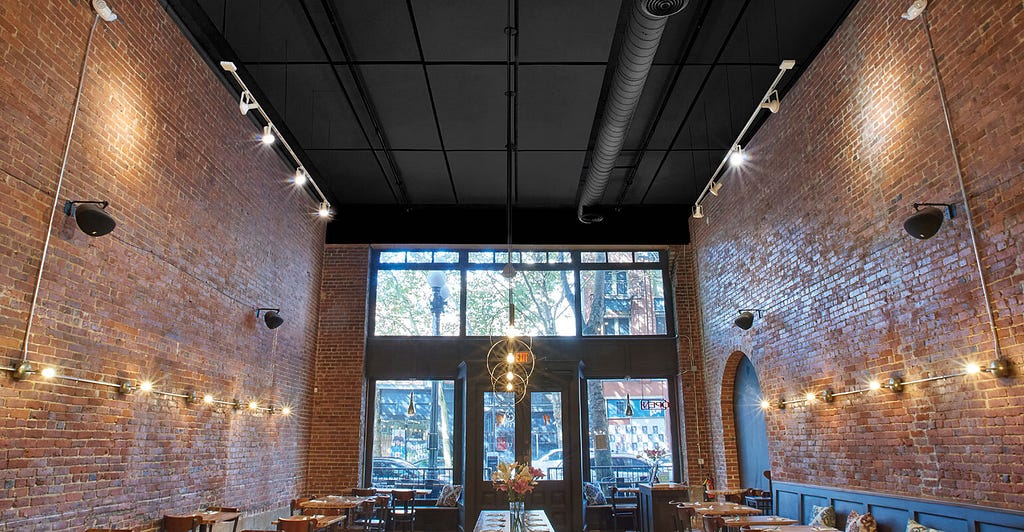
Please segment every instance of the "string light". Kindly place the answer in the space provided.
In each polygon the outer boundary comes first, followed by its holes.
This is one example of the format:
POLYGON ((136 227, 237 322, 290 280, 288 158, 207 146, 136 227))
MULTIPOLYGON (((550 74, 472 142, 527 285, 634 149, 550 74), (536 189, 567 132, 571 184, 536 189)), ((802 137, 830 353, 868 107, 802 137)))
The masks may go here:
MULTIPOLYGON (((806 392, 802 398, 786 400, 782 397, 775 403, 775 407, 780 410, 784 410, 789 404, 813 403, 819 400, 826 403, 831 402, 837 397, 848 395, 861 394, 886 388, 892 392, 902 392, 907 385, 918 385, 930 382, 974 375, 982 373, 989 373, 998 378, 1003 378, 1011 375, 1011 368, 1009 362, 1003 359, 994 359, 989 365, 985 367, 973 362, 965 364, 960 372, 906 381, 898 377, 891 378, 884 384, 876 380, 871 380, 866 388, 855 389, 843 392, 834 392, 830 389, 826 389, 817 394, 811 391, 806 392)), ((760 400, 760 407, 764 410, 770 409, 771 405, 767 400, 760 400)))
MULTIPOLYGON (((137 389, 131 380, 123 380, 115 382, 77 377, 60 372, 54 367, 47 367, 37 373, 42 377, 48 380, 59 379, 81 384, 96 385, 115 389, 120 395, 130 395, 137 389)), ((195 404, 199 402, 199 394, 193 390, 183 393, 178 393, 157 389, 151 380, 143 380, 138 385, 138 390, 156 395, 183 399, 186 404, 195 404)), ((279 412, 283 415, 291 415, 292 407, 283 407, 279 410, 272 405, 267 407, 260 406, 258 401, 253 400, 248 406, 253 412, 265 412, 273 414, 279 412)), ((240 409, 242 405, 237 401, 224 401, 216 400, 213 395, 209 393, 202 395, 202 403, 209 405, 225 405, 240 409)), ((0 367, 0 371, 6 371, 17 375, 21 375, 20 379, 26 379, 37 372, 23 365, 18 367, 0 367)))
POLYGON ((329 218, 331 214, 331 205, 317 183, 313 180, 293 149, 285 138, 281 137, 277 128, 238 74, 236 65, 229 61, 223 61, 219 64, 223 70, 229 73, 242 90, 239 103, 239 111, 244 115, 253 110, 257 111, 266 123, 260 136, 261 141, 267 145, 273 144, 279 140, 281 145, 291 158, 297 168, 293 178, 294 185, 301 187, 309 184, 320 200, 318 213, 321 218, 329 218))

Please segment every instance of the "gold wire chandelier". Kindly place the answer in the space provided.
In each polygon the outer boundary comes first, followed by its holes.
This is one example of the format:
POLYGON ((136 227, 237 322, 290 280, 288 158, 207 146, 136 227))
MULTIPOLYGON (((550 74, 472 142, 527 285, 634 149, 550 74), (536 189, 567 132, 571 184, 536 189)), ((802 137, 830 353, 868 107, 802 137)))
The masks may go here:
POLYGON ((504 336, 493 342, 487 356, 486 362, 493 390, 500 401, 513 404, 519 403, 527 394, 530 378, 533 372, 536 360, 532 347, 532 337, 521 336, 515 325, 515 312, 513 289, 516 272, 512 264, 512 207, 513 179, 518 170, 516 147, 517 138, 518 40, 518 3, 513 0, 509 0, 505 32, 507 39, 507 84, 505 93, 507 98, 506 119, 506 213, 507 247, 506 263, 501 273, 507 280, 508 312, 508 324, 504 336))

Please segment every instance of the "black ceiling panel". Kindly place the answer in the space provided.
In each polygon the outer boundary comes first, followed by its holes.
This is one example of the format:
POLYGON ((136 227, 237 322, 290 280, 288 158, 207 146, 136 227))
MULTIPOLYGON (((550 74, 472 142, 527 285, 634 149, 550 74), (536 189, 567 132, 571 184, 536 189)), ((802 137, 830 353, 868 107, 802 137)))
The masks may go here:
MULTIPOLYGON (((328 230, 328 240, 362 242, 438 239, 438 231, 476 220, 489 228, 505 209, 507 113, 507 2, 468 0, 425 1, 403 0, 164 0, 236 99, 240 89, 216 64, 225 59, 236 61, 243 79, 309 167, 339 214, 335 224, 347 224, 344 231, 328 230), (379 230, 392 222, 417 226, 417 232, 379 230)), ((518 7, 518 105, 516 109, 518 164, 512 207, 537 223, 523 229, 537 242, 629 242, 630 235, 649 234, 651 222, 671 220, 679 229, 657 233, 659 241, 679 242, 692 205, 770 85, 783 59, 798 61, 777 86, 786 112, 785 94, 857 0, 691 0, 682 12, 669 18, 623 146, 596 211, 605 214, 603 225, 579 227, 575 203, 590 162, 633 0, 508 0, 518 7)), ((757 165, 757 130, 770 114, 761 110, 742 142, 757 165)), ((460 231, 457 240, 491 238, 493 231, 460 231)), ((724 186, 743 175, 730 169, 723 177, 724 186)))

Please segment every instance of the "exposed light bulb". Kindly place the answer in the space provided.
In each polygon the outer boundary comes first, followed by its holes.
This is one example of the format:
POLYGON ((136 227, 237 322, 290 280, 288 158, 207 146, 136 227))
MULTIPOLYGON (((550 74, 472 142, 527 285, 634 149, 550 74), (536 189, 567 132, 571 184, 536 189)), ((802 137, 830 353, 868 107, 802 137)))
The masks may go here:
POLYGON ((276 141, 276 137, 273 131, 273 126, 269 125, 264 126, 262 135, 261 136, 261 142, 266 145, 271 145, 276 141))
POLYGON ((52 367, 47 367, 42 370, 41 374, 44 378, 49 379, 50 379, 56 376, 56 370, 52 367))
POLYGON ((878 381, 873 380, 869 382, 869 389, 872 390, 879 390, 881 387, 881 383, 878 381))
POLYGON ((142 381, 140 385, 140 390, 144 392, 148 392, 152 391, 153 387, 153 383, 151 381, 145 380, 147 381, 142 381))
POLYGON ((736 144, 733 148, 729 156, 729 162, 732 167, 739 167, 743 165, 746 161, 747 157, 742 147, 736 144))
POLYGON ((514 374, 512 371, 508 371, 506 375, 506 379, 511 382, 512 381, 514 380, 514 374))
POLYGON ((513 391, 514 389, 514 387, 512 383, 510 382, 506 384, 506 390, 509 391, 513 391))
POLYGON ((769 410, 771 405, 769 401, 763 398, 760 402, 760 408, 763 410, 769 410))
POLYGON ((968 363, 965 368, 967 374, 972 375, 980 373, 981 368, 978 364, 974 363, 968 363))
POLYGON ((808 402, 812 402, 814 401, 816 397, 814 393, 812 392, 807 392, 805 396, 805 400, 808 402))
POLYGON ((284 407, 282 407, 281 412, 282 415, 287 416, 291 414, 291 408, 286 406, 284 407))
POLYGON ((307 179, 307 174, 305 168, 300 166, 300 167, 296 169, 293 181, 296 186, 302 186, 306 183, 307 179))
POLYGON ((205 394, 203 397, 203 402, 206 404, 212 404, 214 400, 213 396, 210 394, 205 394))
POLYGON ((506 363, 511 364, 513 364, 515 361, 514 353, 513 352, 509 352, 506 357, 506 363))
POLYGON ((251 410, 255 410, 259 408, 259 406, 257 402, 255 401, 250 401, 248 405, 248 408, 251 410))

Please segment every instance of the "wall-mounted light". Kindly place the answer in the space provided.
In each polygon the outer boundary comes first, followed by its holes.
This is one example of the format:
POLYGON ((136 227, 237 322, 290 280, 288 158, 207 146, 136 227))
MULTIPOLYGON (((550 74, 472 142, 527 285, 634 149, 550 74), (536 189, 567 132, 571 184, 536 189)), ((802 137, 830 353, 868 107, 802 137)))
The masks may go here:
POLYGON ((769 110, 773 114, 778 112, 780 108, 780 102, 778 92, 777 90, 772 90, 766 98, 762 100, 758 107, 761 109, 765 109, 769 110))
POLYGON ((712 195, 717 196, 719 195, 719 192, 722 187, 722 182, 720 181, 714 181, 709 188, 709 191, 712 195))
POLYGON ((293 179, 293 183, 297 186, 301 187, 306 183, 308 179, 308 175, 304 167, 299 166, 296 170, 293 179))
POLYGON ((704 218, 703 208, 701 204, 698 203, 693 206, 692 213, 692 217, 695 219, 699 219, 704 218))
POLYGON ((273 127, 269 124, 264 126, 263 131, 260 137, 261 142, 265 145, 269 145, 273 144, 276 140, 276 135, 274 134, 273 127))
POLYGON ((279 308, 260 308, 256 309, 256 317, 258 318, 261 312, 265 311, 264 318, 264 322, 269 329, 275 329, 283 324, 284 320, 279 314, 280 310, 279 308))
POLYGON ((943 211, 937 207, 946 207, 950 220, 956 216, 955 204, 935 203, 913 203, 915 213, 906 219, 904 223, 905 230, 912 236, 918 239, 925 240, 930 238, 935 235, 943 223, 944 217, 943 211))
POLYGON ((735 144, 730 151, 728 158, 730 166, 737 168, 743 165, 747 160, 747 156, 743 149, 740 145, 735 144))
POLYGON ((739 309, 739 316, 734 321, 734 325, 744 330, 749 330, 752 326, 754 319, 754 313, 757 313, 757 318, 760 319, 764 311, 760 309, 739 309))
POLYGON ((830 389, 825 389, 820 393, 819 397, 822 402, 829 403, 834 400, 834 392, 830 389))
POLYGON ((116 221, 105 210, 109 203, 105 201, 89 201, 69 200, 65 203, 64 210, 65 215, 74 217, 79 228, 88 235, 94 237, 106 235, 116 227, 116 221))

